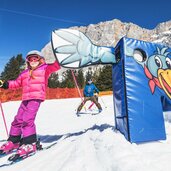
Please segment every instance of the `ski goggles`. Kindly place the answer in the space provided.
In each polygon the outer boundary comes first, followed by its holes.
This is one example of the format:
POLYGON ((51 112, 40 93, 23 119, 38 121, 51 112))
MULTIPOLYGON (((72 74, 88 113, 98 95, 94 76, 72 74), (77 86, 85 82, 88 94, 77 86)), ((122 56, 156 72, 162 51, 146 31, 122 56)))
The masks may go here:
POLYGON ((42 58, 40 56, 36 55, 29 55, 31 56, 27 56, 26 60, 29 62, 36 62, 40 60, 42 58))

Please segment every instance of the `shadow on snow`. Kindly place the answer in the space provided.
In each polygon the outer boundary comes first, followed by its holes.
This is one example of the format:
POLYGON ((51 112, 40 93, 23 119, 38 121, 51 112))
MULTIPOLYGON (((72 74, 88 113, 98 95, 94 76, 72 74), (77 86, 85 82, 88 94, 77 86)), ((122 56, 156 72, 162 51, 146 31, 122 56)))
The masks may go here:
POLYGON ((40 138, 40 141, 43 143, 51 143, 59 140, 63 137, 66 137, 63 139, 69 138, 75 136, 79 136, 86 133, 87 132, 89 131, 100 130, 98 131, 102 132, 107 129, 112 128, 114 131, 115 129, 115 127, 111 125, 107 124, 97 125, 95 123, 95 125, 89 128, 84 130, 85 131, 74 132, 76 133, 71 133, 60 135, 38 135, 38 138, 40 138))

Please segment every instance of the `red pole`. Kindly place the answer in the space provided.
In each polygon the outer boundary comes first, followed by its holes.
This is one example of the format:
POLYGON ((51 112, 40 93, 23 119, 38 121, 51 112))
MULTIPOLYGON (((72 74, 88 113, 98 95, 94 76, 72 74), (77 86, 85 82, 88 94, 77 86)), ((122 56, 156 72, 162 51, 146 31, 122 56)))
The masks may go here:
MULTIPOLYGON (((71 70, 72 75, 76 86, 80 97, 83 104, 85 105, 84 102, 84 100, 81 94, 80 90, 78 86, 77 81, 74 74, 73 70, 71 70)), ((84 105, 85 111, 86 109, 84 105)))
MULTIPOLYGON (((2 104, 0 99, 0 106, 3 119, 4 123, 7 136, 8 138, 8 131, 6 122, 5 117, 3 110, 2 104)), ((3 83, 2 80, 0 80, 1 84, 3 83)), ((1 90, 0 88, 0 92, 1 94, 1 90)))
POLYGON ((88 108, 88 109, 92 109, 91 108, 94 104, 94 102, 92 102, 88 108))
POLYGON ((5 117, 3 110, 1 100, 0 102, 0 106, 3 119, 6 131, 7 136, 8 138, 8 131, 6 122, 5 117))

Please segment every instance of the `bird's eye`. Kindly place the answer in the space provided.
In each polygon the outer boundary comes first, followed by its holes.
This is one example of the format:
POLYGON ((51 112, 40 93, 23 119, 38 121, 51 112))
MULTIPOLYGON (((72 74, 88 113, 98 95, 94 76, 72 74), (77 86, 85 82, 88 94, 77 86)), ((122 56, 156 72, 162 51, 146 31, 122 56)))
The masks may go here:
POLYGON ((162 68, 162 63, 161 59, 157 56, 155 58, 155 62, 158 67, 161 68, 162 68))
POLYGON ((169 69, 171 69, 171 59, 167 57, 166 60, 166 64, 169 69))

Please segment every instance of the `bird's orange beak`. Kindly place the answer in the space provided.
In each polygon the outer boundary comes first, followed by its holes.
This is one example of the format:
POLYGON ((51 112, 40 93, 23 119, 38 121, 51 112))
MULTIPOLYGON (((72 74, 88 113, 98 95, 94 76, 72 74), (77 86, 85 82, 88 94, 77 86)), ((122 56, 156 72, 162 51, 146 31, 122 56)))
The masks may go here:
POLYGON ((169 98, 171 99, 171 70, 169 69, 166 70, 160 69, 158 71, 158 78, 161 85, 161 86, 169 98))

